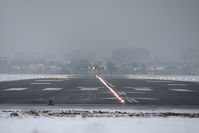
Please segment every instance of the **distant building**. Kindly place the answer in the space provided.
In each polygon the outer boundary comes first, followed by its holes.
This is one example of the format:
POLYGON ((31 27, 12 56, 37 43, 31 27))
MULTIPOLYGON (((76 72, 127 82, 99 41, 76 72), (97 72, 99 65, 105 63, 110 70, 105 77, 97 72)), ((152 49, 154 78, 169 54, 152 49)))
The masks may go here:
POLYGON ((129 62, 143 62, 148 61, 150 57, 150 53, 149 50, 142 48, 135 48, 130 47, 126 48, 123 48, 115 49, 112 54, 112 58, 114 61, 129 62))

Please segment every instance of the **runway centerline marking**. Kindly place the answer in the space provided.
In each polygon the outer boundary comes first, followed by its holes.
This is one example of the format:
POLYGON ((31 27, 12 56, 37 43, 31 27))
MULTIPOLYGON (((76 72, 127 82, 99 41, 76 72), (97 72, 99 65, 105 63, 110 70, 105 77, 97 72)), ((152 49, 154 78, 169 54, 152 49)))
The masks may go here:
POLYGON ((48 91, 59 91, 63 89, 64 88, 46 88, 41 90, 48 91))
POLYGON ((18 91, 27 90, 29 88, 7 88, 9 89, 4 89, 4 91, 18 91))
POLYGON ((52 83, 40 83, 34 82, 36 83, 32 83, 30 84, 37 85, 41 85, 50 84, 52 83))
POLYGON ((169 89, 173 91, 186 92, 192 92, 192 90, 186 89, 169 89))
POLYGON ((150 88, 152 87, 134 87, 133 89, 137 91, 154 91, 150 88))

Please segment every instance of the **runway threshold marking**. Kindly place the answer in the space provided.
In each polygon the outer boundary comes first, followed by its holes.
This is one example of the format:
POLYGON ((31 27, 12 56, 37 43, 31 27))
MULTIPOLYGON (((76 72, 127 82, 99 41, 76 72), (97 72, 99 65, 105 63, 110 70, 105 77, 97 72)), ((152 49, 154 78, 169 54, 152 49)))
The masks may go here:
POLYGON ((4 89, 4 91, 20 91, 28 89, 29 88, 7 88, 9 89, 4 89))
POLYGON ((125 103, 124 99, 120 97, 120 95, 115 91, 103 80, 101 76, 97 75, 96 74, 96 78, 100 80, 102 84, 103 83, 112 93, 121 103, 125 103))
POLYGON ((48 91, 59 91, 63 89, 64 88, 46 88, 41 90, 48 91))

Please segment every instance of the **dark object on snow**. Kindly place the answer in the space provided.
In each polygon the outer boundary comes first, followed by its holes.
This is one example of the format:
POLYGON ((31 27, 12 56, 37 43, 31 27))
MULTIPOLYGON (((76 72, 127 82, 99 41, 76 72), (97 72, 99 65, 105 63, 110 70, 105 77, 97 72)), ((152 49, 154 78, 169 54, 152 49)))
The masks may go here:
POLYGON ((53 103, 52 99, 50 99, 48 105, 53 105, 53 103))
POLYGON ((30 116, 31 115, 38 116, 40 115, 36 112, 38 111, 29 111, 30 116))
POLYGON ((14 116, 15 117, 20 116, 18 115, 20 114, 16 113, 13 112, 9 115, 13 117, 14 116))

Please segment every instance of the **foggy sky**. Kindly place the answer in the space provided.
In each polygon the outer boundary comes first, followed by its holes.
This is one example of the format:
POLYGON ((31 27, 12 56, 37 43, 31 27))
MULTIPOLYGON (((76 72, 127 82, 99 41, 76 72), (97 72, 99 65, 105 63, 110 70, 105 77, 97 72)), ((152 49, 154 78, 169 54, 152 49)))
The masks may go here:
POLYGON ((110 56, 113 49, 125 47, 146 48, 150 49, 153 56, 164 57, 177 57, 179 51, 190 47, 199 48, 199 0, 96 0, 98 1, 92 0, 0 0, 0 56, 10 56, 20 52, 35 53, 42 55, 48 54, 50 51, 51 54, 60 56, 70 52, 72 50, 78 50, 95 52, 100 56, 110 56))

